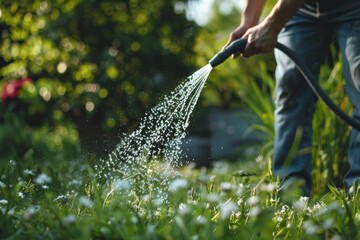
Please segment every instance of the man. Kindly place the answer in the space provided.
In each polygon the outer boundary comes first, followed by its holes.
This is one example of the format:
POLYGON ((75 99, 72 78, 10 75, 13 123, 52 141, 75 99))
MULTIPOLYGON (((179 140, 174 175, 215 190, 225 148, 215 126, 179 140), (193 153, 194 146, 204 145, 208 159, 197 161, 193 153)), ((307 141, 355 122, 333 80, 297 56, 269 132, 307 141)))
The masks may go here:
MULTIPOLYGON (((360 121, 360 0, 313 0, 309 1, 299 0, 279 0, 273 8, 270 14, 258 25, 258 21, 263 7, 266 0, 244 0, 241 23, 231 34, 228 42, 225 47, 235 40, 244 37, 248 37, 248 43, 242 55, 246 58, 258 53, 266 53, 273 50, 277 41, 292 49, 303 60, 314 75, 318 79, 320 69, 332 39, 335 36, 342 54, 343 71, 346 84, 346 90, 351 102, 354 106, 353 117, 360 121)), ((316 97, 295 66, 289 58, 275 49, 275 55, 277 63, 276 76, 276 90, 275 131, 273 165, 273 171, 275 175, 292 179, 303 179, 305 183, 304 194, 308 195, 311 189, 311 156, 312 134, 312 121, 316 97), (292 161, 289 166, 284 167, 284 162, 292 145, 298 128, 302 129, 302 135, 297 156, 292 161)), ((347 187, 351 187, 353 183, 357 183, 360 176, 360 132, 353 128, 351 136, 348 154, 349 169, 344 180, 347 187)), ((236 57, 241 53, 235 53, 232 58, 236 57)))

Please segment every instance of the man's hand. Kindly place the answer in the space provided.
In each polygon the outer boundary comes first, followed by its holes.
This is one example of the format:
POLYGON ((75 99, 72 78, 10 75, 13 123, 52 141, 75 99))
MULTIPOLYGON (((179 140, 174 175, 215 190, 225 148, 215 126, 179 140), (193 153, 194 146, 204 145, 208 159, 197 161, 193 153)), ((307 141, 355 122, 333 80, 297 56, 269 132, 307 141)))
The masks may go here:
MULTIPOLYGON (((249 57, 255 54, 262 53, 267 53, 271 51, 275 48, 277 41, 277 36, 288 20, 293 16, 303 3, 305 0, 278 0, 271 12, 265 19, 263 22, 257 25, 255 23, 259 17, 264 4, 265 0, 245 0, 242 16, 242 24, 231 33, 228 41, 224 48, 228 46, 233 41, 244 37, 248 37, 248 41, 243 54, 244 57, 249 57)), ((233 59, 241 54, 241 53, 237 52, 232 55, 233 59)))
POLYGON ((255 54, 262 53, 267 53, 272 51, 275 48, 277 41, 278 30, 274 29, 272 25, 264 21, 260 24, 254 27, 247 30, 243 37, 247 37, 248 39, 247 44, 243 53, 242 56, 246 57, 250 57, 255 54))
MULTIPOLYGON (((244 0, 243 8, 242 13, 242 17, 240 26, 235 29, 235 30, 231 32, 229 39, 225 46, 224 45, 223 49, 227 47, 230 43, 238 39, 242 38, 249 28, 253 27, 258 24, 258 22, 261 12, 266 0, 244 0)), ((238 52, 232 55, 232 59, 237 57, 242 53, 238 52)))
MULTIPOLYGON (((240 26, 235 29, 235 30, 231 32, 229 39, 225 46, 224 45, 223 49, 230 45, 232 42, 243 37, 243 36, 247 31, 249 28, 245 26, 241 25, 240 26)), ((232 55, 232 59, 236 58, 237 57, 241 54, 241 52, 237 52, 233 54, 232 55)))

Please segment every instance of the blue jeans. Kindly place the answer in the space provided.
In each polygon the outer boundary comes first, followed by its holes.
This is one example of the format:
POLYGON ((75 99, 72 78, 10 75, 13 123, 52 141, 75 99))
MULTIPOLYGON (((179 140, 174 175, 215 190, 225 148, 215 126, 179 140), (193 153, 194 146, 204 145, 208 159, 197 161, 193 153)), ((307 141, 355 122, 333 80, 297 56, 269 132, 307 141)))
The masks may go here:
MULTIPOLYGON (((291 60, 280 51, 274 50, 277 63, 276 76, 276 89, 275 132, 273 162, 273 173, 281 177, 293 177, 305 180, 305 192, 310 192, 312 182, 311 176, 312 121, 315 108, 316 97, 291 60), (286 160, 295 138, 298 129, 302 130, 297 155, 288 164, 286 160)), ((296 14, 284 28, 278 37, 278 41, 296 52, 297 56, 304 61, 315 77, 318 78, 321 66, 327 53, 334 35, 337 39, 342 55, 343 72, 346 84, 346 90, 350 101, 354 106, 353 117, 360 120, 360 21, 355 18, 351 21, 342 21, 333 22, 329 19, 323 18, 319 19, 314 17, 296 14)), ((360 178, 360 132, 353 129, 352 131, 348 153, 349 170, 344 179, 346 186, 349 187, 360 178)))

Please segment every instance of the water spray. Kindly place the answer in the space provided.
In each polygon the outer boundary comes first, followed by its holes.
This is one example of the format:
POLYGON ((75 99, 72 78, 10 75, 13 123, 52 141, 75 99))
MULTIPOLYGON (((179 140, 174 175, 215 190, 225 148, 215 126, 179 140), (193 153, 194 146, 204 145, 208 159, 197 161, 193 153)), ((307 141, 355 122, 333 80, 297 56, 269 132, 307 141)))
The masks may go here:
MULTIPOLYGON (((276 48, 281 51, 291 59, 295 64, 300 73, 302 74, 306 81, 312 89, 315 94, 328 106, 331 111, 332 111, 347 124, 360 131, 360 122, 349 116, 338 107, 327 95, 317 82, 317 80, 302 61, 296 56, 295 52, 290 49, 282 44, 277 42, 276 48)), ((232 42, 229 46, 218 53, 209 61, 210 64, 213 68, 217 66, 222 63, 233 54, 237 52, 244 52, 247 42, 247 38, 243 38, 232 42)))

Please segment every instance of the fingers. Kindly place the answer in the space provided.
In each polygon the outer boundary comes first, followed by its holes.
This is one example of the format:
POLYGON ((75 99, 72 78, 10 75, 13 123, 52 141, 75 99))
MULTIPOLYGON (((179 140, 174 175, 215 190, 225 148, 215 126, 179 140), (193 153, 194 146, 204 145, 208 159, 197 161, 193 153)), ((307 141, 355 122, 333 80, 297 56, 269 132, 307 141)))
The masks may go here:
POLYGON ((241 26, 239 26, 239 27, 235 29, 235 30, 230 33, 229 39, 222 49, 226 48, 227 47, 234 41, 241 38, 245 32, 245 28, 241 26))
POLYGON ((242 54, 243 57, 247 58, 252 56, 253 54, 254 56, 254 50, 253 35, 248 31, 244 34, 245 35, 243 36, 248 38, 247 43, 245 47, 244 52, 242 54))
POLYGON ((270 52, 266 50, 267 48, 266 44, 264 44, 263 40, 259 40, 258 36, 254 33, 250 31, 243 35, 247 37, 248 37, 247 45, 246 46, 242 55, 243 57, 248 58, 256 54, 270 52))
POLYGON ((265 25, 260 24, 248 30, 248 31, 243 35, 248 37, 248 41, 244 51, 243 56, 247 58, 252 56, 256 54, 265 53, 271 52, 275 47, 277 42, 277 33, 275 33, 265 25))
POLYGON ((249 36, 248 40, 249 39, 244 51, 244 52, 242 55, 243 57, 248 58, 256 54, 264 53, 268 53, 272 51, 275 47, 276 43, 276 39, 274 43, 272 42, 266 41, 268 42, 258 41, 251 40, 249 36))
POLYGON ((248 58, 252 56, 257 53, 257 52, 253 45, 255 45, 251 42, 252 43, 247 42, 249 43, 247 44, 242 55, 243 57, 248 58))
POLYGON ((231 58, 234 59, 240 56, 241 55, 243 54, 241 52, 237 52, 233 54, 232 53, 231 58))

